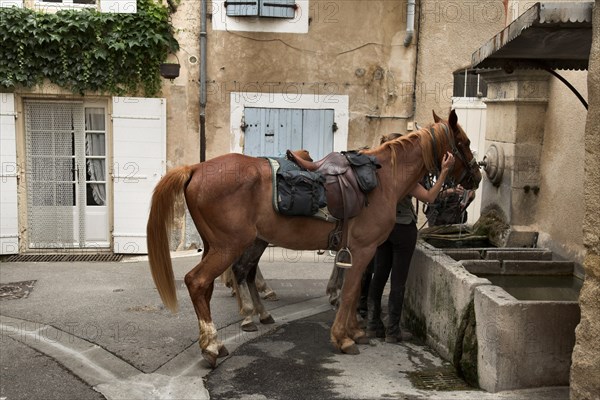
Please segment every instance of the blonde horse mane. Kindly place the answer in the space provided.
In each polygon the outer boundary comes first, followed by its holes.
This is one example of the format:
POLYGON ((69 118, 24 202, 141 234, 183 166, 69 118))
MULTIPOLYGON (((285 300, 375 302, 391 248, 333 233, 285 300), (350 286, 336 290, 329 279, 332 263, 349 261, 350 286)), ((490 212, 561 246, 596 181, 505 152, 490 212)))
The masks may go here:
POLYGON ((431 172, 435 171, 438 167, 438 159, 443 155, 441 150, 450 148, 449 135, 446 134, 445 129, 450 129, 445 123, 434 123, 418 130, 385 142, 375 149, 361 151, 366 154, 371 154, 388 149, 391 153, 391 159, 392 171, 396 171, 395 170, 398 149, 404 150, 408 144, 420 144, 423 159, 426 169, 431 172), (434 141, 432 134, 435 138, 435 150, 434 147, 434 141))

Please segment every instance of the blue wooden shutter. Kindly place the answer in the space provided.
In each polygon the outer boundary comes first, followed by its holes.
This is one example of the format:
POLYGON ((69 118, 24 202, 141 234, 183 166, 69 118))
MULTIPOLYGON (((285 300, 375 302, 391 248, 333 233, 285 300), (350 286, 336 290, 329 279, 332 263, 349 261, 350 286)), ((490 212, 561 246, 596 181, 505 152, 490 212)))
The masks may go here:
POLYGON ((298 109, 244 108, 245 127, 244 154, 254 156, 265 156, 282 157, 288 149, 296 150, 301 148, 302 144, 302 110, 298 109))
POLYGON ((260 16, 264 17, 281 18, 294 18, 297 7, 294 0, 260 0, 260 16))
POLYGON ((334 110, 330 109, 316 110, 311 110, 307 109, 303 111, 302 134, 302 148, 309 150, 311 157, 315 160, 319 160, 328 154, 333 151, 333 136, 334 110))
POLYGON ((259 7, 258 0, 228 0, 224 2, 226 9, 226 15, 231 17, 240 16, 259 16, 259 7))

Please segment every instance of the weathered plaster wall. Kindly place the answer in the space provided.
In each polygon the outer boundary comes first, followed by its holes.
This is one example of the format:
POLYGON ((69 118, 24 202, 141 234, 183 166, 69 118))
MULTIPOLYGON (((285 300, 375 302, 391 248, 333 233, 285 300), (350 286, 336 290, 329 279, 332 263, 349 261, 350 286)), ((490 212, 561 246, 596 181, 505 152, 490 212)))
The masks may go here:
POLYGON ((585 154, 581 156, 585 158, 583 197, 585 208, 585 216, 582 223, 583 229, 583 239, 586 252, 584 263, 586 278, 580 295, 581 321, 576 331, 576 343, 573 353, 573 362, 571 372, 571 399, 589 399, 596 398, 600 392, 600 319, 600 244, 600 135, 598 129, 600 125, 600 14, 596 5, 594 9, 593 24, 593 38, 588 77, 588 94, 589 110, 587 116, 585 131, 585 154))
POLYGON ((179 5, 176 13, 172 14, 173 24, 177 29, 176 37, 180 45, 180 50, 176 56, 170 54, 168 62, 179 62, 181 66, 180 76, 172 81, 163 79, 162 94, 167 100, 167 169, 180 165, 200 162, 199 108, 199 71, 200 53, 199 49, 200 1, 182 0, 179 5))
MULTIPOLYGON (((549 83, 549 100, 546 111, 544 132, 540 162, 540 189, 534 227, 540 233, 538 245, 550 248, 562 256, 582 264, 585 253, 582 228, 585 212, 583 205, 585 148, 584 134, 587 111, 572 92, 563 83, 552 77, 549 83)), ((587 99, 587 71, 556 71, 576 87, 583 97, 587 99)))
POLYGON ((432 122, 432 109, 442 117, 447 116, 450 110, 453 87, 453 71, 470 66, 472 53, 477 50, 480 46, 504 28, 505 16, 504 6, 502 0, 488 0, 475 2, 467 0, 452 1, 430 0, 421 0, 420 5, 418 52, 418 63, 416 92, 417 106, 415 119, 421 126, 432 122))
MULTIPOLYGON (((310 24, 307 34, 214 31, 208 18, 207 125, 207 159, 231 151, 230 92, 290 93, 291 102, 297 95, 348 95, 350 99, 348 149, 377 144, 380 135, 395 131, 406 131, 408 122, 414 118, 420 125, 432 122, 431 109, 444 116, 450 110, 453 78, 452 72, 469 64, 472 52, 504 26, 504 7, 501 0, 448 2, 427 0, 417 2, 416 25, 417 30, 410 46, 404 47, 406 20, 406 1, 390 1, 380 0, 368 2, 309 1, 310 24), (417 44, 419 53, 416 80, 416 114, 413 118, 413 92, 417 44), (367 114, 394 118, 366 118, 367 114)), ((182 67, 180 78, 163 84, 163 95, 167 98, 168 132, 167 154, 169 166, 199 161, 198 92, 199 63, 190 63, 190 57, 200 58, 198 43, 200 11, 199 1, 182 0, 173 18, 181 48, 178 57, 182 67)))
POLYGON ((363 2, 336 1, 332 2, 310 1, 310 28, 307 34, 214 31, 209 23, 208 42, 208 67, 207 76, 209 83, 207 111, 207 159, 227 152, 231 150, 230 114, 230 92, 288 93, 291 102, 300 95, 349 95, 349 133, 347 147, 352 148, 374 144, 381 133, 393 128, 366 118, 366 114, 385 115, 401 114, 412 107, 411 99, 400 95, 402 88, 401 82, 413 67, 403 59, 409 59, 413 48, 402 45, 406 23, 406 1, 381 1, 363 2))

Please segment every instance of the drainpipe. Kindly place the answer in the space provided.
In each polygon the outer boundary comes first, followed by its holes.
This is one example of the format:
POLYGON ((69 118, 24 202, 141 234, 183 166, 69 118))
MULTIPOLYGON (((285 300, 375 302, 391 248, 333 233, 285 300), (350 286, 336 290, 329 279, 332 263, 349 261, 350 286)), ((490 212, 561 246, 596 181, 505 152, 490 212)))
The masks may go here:
MULTIPOLYGON (((417 86, 418 55, 419 49, 420 32, 417 37, 413 52, 413 83, 412 106, 412 111, 410 116, 413 120, 414 124, 414 129, 418 129, 416 126, 416 122, 414 118, 416 114, 417 102, 416 94, 417 86)), ((414 33, 415 11, 415 0, 408 0, 407 7, 407 29, 404 44, 407 48, 412 42, 414 33)), ((419 9, 419 13, 421 14, 421 9, 419 9)))
POLYGON ((200 68, 199 75, 200 85, 199 106, 200 150, 200 162, 206 161, 206 134, 205 130, 206 110, 206 64, 207 54, 206 50, 207 44, 207 0, 201 0, 201 14, 200 18, 201 22, 200 29, 200 68))
POLYGON ((407 12, 406 31, 406 35, 404 41, 404 46, 407 47, 411 44, 414 33, 415 6, 416 0, 408 0, 407 5, 407 12))

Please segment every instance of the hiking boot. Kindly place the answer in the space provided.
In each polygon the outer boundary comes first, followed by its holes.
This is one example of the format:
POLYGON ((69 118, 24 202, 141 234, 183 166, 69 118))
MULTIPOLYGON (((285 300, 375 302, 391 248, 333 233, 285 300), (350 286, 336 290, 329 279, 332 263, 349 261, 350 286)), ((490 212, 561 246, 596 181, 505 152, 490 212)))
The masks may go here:
POLYGON ((366 330, 366 336, 369 338, 384 338, 385 336, 385 330, 383 329, 377 329, 373 330, 366 330))
POLYGON ((368 300, 368 308, 366 330, 368 336, 370 331, 373 335, 369 337, 385 337, 385 327, 381 319, 381 307, 380 302, 375 301, 369 297, 368 300))
POLYGON ((405 331, 401 331, 399 335, 386 335, 385 338, 385 342, 388 343, 395 343, 412 340, 413 336, 410 332, 405 331))

